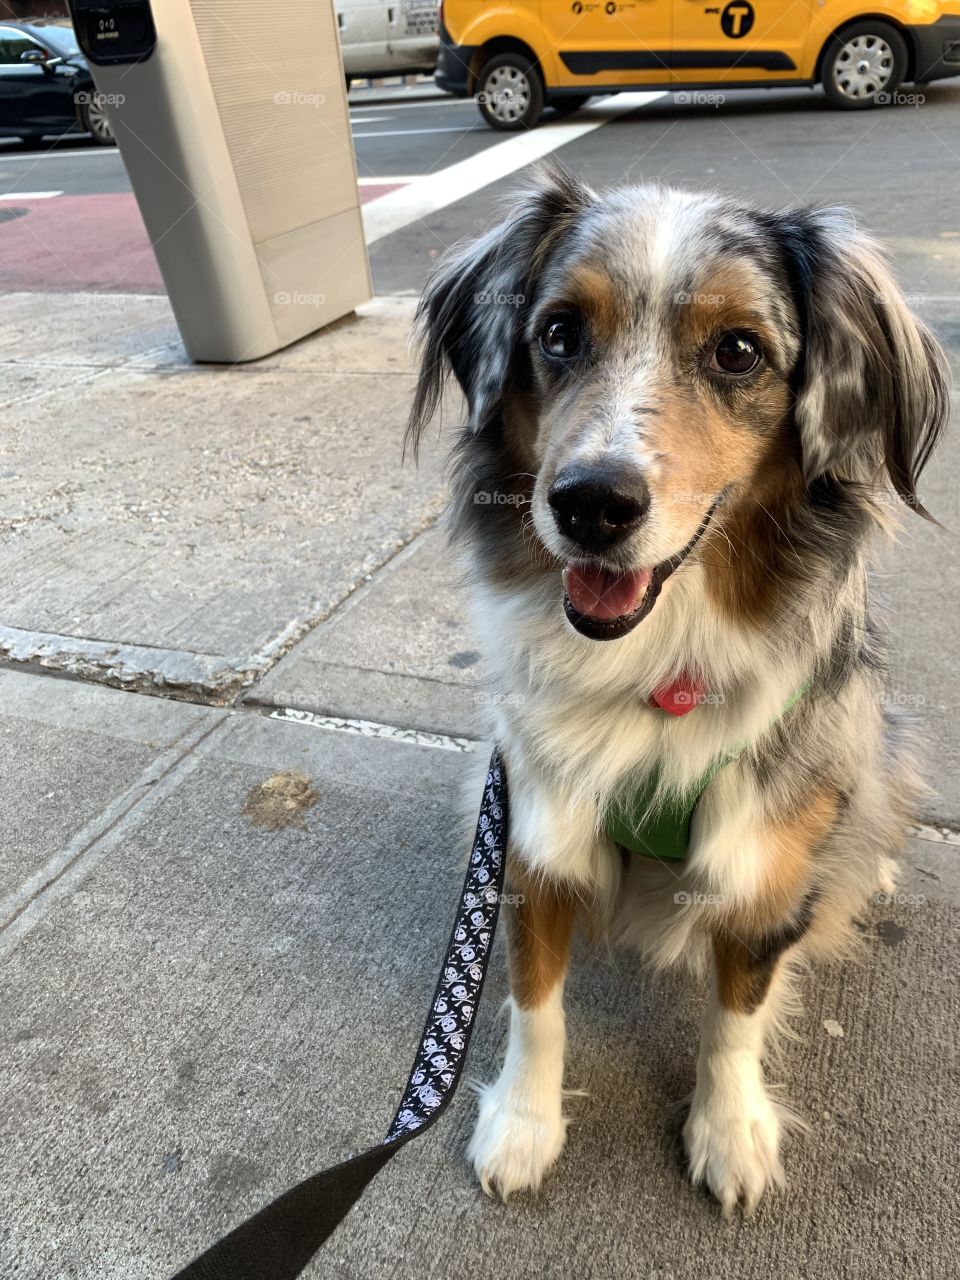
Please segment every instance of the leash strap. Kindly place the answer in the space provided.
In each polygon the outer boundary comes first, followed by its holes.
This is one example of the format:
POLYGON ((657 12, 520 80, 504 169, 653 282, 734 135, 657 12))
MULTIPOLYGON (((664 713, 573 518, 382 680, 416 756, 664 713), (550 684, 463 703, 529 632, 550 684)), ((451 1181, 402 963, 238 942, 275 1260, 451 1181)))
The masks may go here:
POLYGON ((451 937, 419 1047, 400 1105, 383 1142, 297 1184, 270 1203, 177 1273, 173 1280, 295 1280, 363 1193, 366 1187, 402 1146, 425 1130, 437 1120, 456 1092, 480 999, 497 921, 504 880, 508 826, 508 799, 506 774, 499 748, 495 748, 490 762, 472 852, 451 937))

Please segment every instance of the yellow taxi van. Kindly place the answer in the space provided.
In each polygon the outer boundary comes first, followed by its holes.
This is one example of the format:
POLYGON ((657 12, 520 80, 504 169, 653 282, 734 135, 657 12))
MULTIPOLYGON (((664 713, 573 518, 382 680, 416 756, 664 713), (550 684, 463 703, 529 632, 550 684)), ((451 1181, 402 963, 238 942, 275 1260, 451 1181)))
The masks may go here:
POLYGON ((867 8, 862 0, 623 0, 442 0, 440 8, 440 49, 436 80, 441 88, 457 96, 475 96, 484 119, 496 130, 527 130, 537 123, 546 105, 561 115, 575 110, 592 95, 640 88, 703 89, 822 85, 831 104, 857 109, 898 102, 901 83, 921 84, 960 73, 960 0, 884 0, 867 8))

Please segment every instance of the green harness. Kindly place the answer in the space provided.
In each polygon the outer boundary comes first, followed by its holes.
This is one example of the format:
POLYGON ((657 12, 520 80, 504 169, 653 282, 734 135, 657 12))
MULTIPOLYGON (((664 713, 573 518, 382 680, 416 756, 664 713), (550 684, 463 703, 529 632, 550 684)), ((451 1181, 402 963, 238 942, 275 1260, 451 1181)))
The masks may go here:
MULTIPOLYGON (((694 810, 701 796, 722 768, 738 759, 749 745, 744 741, 712 763, 701 777, 687 791, 670 792, 656 800, 660 775, 659 766, 655 766, 634 793, 618 800, 608 811, 605 821, 605 833, 618 844, 633 852, 663 860, 683 860, 688 852, 690 826, 694 810)), ((809 680, 789 698, 774 723, 788 713, 809 692, 809 680)))

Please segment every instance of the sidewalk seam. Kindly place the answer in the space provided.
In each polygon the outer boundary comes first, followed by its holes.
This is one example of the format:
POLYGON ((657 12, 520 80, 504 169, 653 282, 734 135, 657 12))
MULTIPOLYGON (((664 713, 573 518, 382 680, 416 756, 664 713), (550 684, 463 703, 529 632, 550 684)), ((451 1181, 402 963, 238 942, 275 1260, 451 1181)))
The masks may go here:
POLYGON ((358 718, 332 716, 286 707, 276 707, 269 711, 265 708, 258 712, 265 718, 283 723, 298 724, 329 731, 346 733, 358 736, 381 738, 410 745, 448 750, 463 753, 473 753, 484 739, 462 736, 456 737, 418 729, 358 718))
MULTIPOLYGON (((355 717, 316 713, 303 709, 253 699, 248 696, 257 686, 253 685, 237 701, 220 709, 234 714, 239 713, 289 723, 300 723, 322 730, 382 737, 412 745, 436 746, 468 753, 487 738, 438 734, 409 725, 397 725, 355 717)), ((943 822, 921 815, 919 820, 906 825, 906 836, 927 842, 960 846, 960 823, 943 822)), ((35 676, 68 680, 83 684, 105 685, 103 681, 86 680, 64 671, 34 667, 13 662, 0 663, 0 668, 35 676)), ((185 697, 174 698, 159 694, 168 701, 179 701, 187 705, 216 709, 207 700, 185 697)), ((120 691, 136 696, 157 697, 154 693, 127 687, 120 691)), ((0 902, 0 936, 7 927, 2 916, 8 903, 0 902)), ((389 565, 407 550, 421 533, 383 565, 389 565)), ((382 673, 391 677, 407 673, 382 673)), ((365 583, 352 594, 356 594, 369 584, 365 583)))
POLYGON ((66 846, 53 856, 0 904, 0 961, 10 953, 24 936, 42 920, 53 905, 72 892, 117 845, 134 819, 138 822, 195 766, 197 748, 224 725, 224 718, 217 718, 214 723, 188 729, 162 752, 124 792, 76 833, 66 846))
POLYGON ((16 361, 0 361, 5 367, 30 369, 31 367, 50 368, 88 369, 89 372, 65 384, 53 381, 49 386, 35 390, 9 400, 0 402, 0 408, 8 409, 40 401, 65 389, 72 390, 89 384, 102 378, 111 373, 138 371, 130 363, 135 359, 147 359, 168 349, 169 344, 163 344, 108 365, 91 363, 50 365, 16 361))
POLYGON ((366 566, 340 596, 314 613, 308 605, 304 612, 288 621, 276 634, 251 653, 240 658, 164 647, 129 644, 121 641, 95 640, 55 633, 35 632, 0 624, 0 668, 54 676, 197 705, 221 707, 237 707, 262 679, 308 635, 344 610, 352 598, 366 592, 392 564, 438 524, 440 513, 424 516, 417 527, 378 560, 366 566), (146 655, 164 656, 149 663, 146 655))
POLYGON ((453 680, 402 670, 388 671, 381 667, 371 667, 339 661, 333 661, 317 657, 309 659, 315 666, 342 672, 362 673, 364 675, 383 676, 391 680, 414 681, 462 691, 470 694, 485 690, 485 684, 481 682, 469 684, 453 680))
POLYGON ((907 826, 907 836, 934 843, 960 845, 960 828, 942 824, 929 824, 921 821, 907 826))
POLYGON ((251 655, 248 671, 253 677, 242 684, 230 705, 241 706, 247 701, 263 679, 281 660, 287 656, 308 636, 335 617, 339 617, 359 603, 372 589, 383 573, 390 572, 394 564, 413 554, 413 549, 421 539, 435 528, 442 515, 442 510, 431 516, 424 516, 418 528, 397 543, 391 551, 371 566, 349 585, 344 593, 329 606, 313 618, 293 619, 277 636, 251 655))

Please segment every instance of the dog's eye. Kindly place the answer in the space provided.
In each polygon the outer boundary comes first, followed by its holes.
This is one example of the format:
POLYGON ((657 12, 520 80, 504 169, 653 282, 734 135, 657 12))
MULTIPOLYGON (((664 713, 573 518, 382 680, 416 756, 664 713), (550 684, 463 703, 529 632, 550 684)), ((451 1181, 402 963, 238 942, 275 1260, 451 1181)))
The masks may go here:
POLYGON ((579 328, 574 320, 568 317, 554 317, 545 324, 540 335, 540 345, 545 354, 553 358, 568 360, 576 356, 581 349, 581 338, 579 328))
POLYGON ((749 335, 730 331, 718 342, 711 359, 711 368, 727 374, 742 375, 751 372, 760 363, 761 355, 759 347, 749 335))

